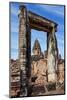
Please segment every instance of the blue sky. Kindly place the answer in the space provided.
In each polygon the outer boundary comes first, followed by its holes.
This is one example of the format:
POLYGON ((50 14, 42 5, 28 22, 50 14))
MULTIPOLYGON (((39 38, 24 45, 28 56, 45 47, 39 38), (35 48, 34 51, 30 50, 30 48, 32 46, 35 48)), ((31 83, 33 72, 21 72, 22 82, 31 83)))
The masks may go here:
MULTIPOLYGON (((58 24, 58 31, 55 33, 57 38, 59 52, 61 55, 63 59, 64 57, 64 6, 61 6, 57 5, 59 6, 52 5, 34 4, 29 4, 16 3, 12 3, 10 4, 11 8, 10 11, 11 15, 10 19, 11 27, 11 58, 13 59, 17 59, 18 57, 18 45, 19 47, 18 43, 19 45, 18 41, 19 27, 18 28, 19 24, 19 20, 18 16, 19 10, 19 6, 22 4, 22 5, 26 5, 27 9, 35 13, 39 14, 39 15, 54 21, 58 24)), ((32 49, 34 42, 36 38, 39 40, 41 47, 42 52, 44 52, 47 48, 47 33, 42 31, 32 30, 31 31, 31 49, 32 49)))

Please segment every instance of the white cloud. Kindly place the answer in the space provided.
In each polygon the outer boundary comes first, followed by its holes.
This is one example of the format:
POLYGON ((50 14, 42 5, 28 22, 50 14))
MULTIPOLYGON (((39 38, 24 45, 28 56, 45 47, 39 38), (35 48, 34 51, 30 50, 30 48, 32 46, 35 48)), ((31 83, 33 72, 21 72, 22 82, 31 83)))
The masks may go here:
POLYGON ((47 11, 54 13, 56 13, 58 15, 63 16, 64 15, 64 11, 63 11, 60 6, 58 9, 58 6, 54 6, 46 5, 40 5, 40 7, 47 11))
POLYGON ((13 5, 15 4, 11 4, 11 14, 15 15, 16 17, 18 14, 18 9, 13 5))

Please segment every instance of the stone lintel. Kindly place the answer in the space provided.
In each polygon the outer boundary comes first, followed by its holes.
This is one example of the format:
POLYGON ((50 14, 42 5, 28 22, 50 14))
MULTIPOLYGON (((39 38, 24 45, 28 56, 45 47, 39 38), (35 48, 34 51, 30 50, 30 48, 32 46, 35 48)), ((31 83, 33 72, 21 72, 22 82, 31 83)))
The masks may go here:
POLYGON ((28 11, 28 15, 30 23, 30 27, 33 29, 38 29, 36 30, 49 32, 51 31, 54 26, 55 30, 56 33, 57 29, 57 26, 58 24, 54 22, 43 17, 32 12, 28 11))

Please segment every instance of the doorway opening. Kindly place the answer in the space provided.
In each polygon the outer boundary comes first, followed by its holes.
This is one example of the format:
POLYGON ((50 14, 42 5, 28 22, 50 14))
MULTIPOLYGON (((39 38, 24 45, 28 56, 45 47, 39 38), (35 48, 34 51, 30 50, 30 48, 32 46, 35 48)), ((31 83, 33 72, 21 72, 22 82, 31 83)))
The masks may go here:
POLYGON ((46 84, 47 80, 47 76, 46 78, 47 74, 46 76, 47 67, 47 63, 46 65, 47 61, 46 59, 47 59, 46 53, 47 55, 47 37, 45 33, 45 32, 32 29, 31 30, 31 71, 30 80, 30 84, 32 87, 31 93, 34 93, 36 88, 40 89, 36 91, 37 93, 41 92, 45 92, 44 88, 44 84, 46 84))

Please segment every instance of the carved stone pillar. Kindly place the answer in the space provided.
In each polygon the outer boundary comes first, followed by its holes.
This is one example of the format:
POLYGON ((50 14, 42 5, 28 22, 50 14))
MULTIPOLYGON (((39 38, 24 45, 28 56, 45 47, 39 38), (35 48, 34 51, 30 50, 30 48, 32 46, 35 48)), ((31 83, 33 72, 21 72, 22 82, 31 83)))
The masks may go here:
POLYGON ((27 78, 27 28, 28 30, 27 25, 27 11, 25 7, 26 6, 20 6, 19 20, 19 55, 20 69, 20 85, 21 83, 20 92, 20 96, 27 96, 27 83, 28 85, 27 78))
POLYGON ((48 52, 47 62, 48 74, 48 82, 51 83, 56 83, 57 78, 56 75, 56 66, 57 68, 56 62, 57 58, 56 60, 57 52, 57 43, 55 33, 55 29, 53 28, 51 32, 46 34, 48 34, 47 37, 48 35, 47 40, 47 44, 48 48, 47 46, 48 52))

